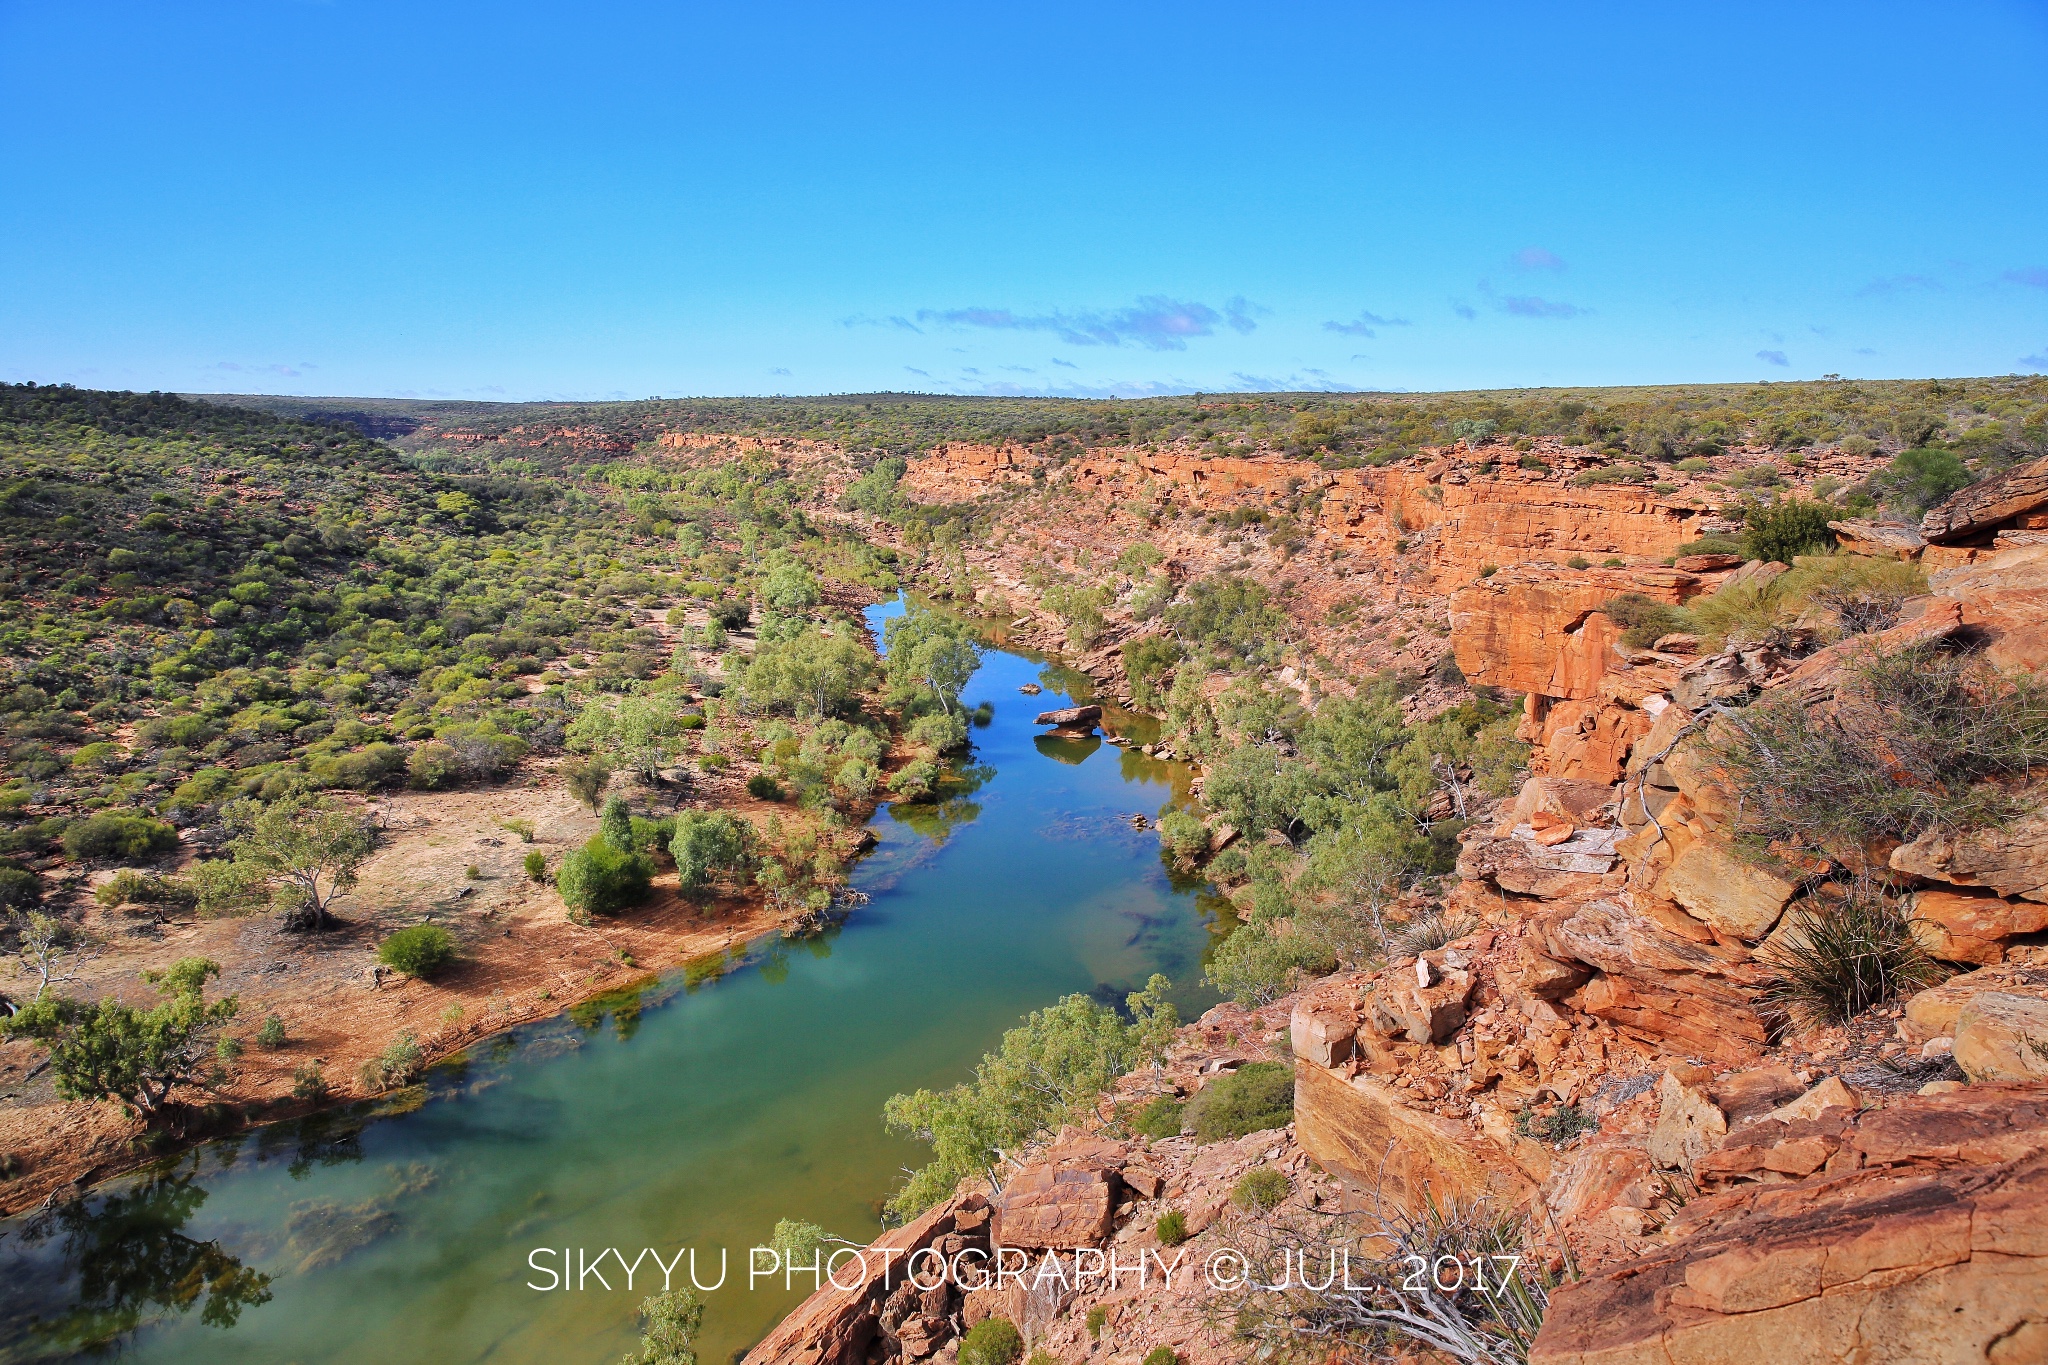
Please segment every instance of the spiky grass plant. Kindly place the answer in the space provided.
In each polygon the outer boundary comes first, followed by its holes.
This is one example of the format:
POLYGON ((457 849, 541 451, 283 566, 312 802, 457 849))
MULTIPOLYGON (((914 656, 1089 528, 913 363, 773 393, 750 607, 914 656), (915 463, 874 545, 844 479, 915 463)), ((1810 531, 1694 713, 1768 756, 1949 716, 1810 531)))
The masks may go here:
POLYGON ((1810 1027, 1851 1020, 1876 1007, 1929 985, 1940 976, 1939 968, 1915 938, 1910 919, 1892 899, 1871 887, 1855 887, 1839 902, 1793 911, 1795 919, 1764 957, 1770 973, 1762 999, 1797 1023, 1810 1027))

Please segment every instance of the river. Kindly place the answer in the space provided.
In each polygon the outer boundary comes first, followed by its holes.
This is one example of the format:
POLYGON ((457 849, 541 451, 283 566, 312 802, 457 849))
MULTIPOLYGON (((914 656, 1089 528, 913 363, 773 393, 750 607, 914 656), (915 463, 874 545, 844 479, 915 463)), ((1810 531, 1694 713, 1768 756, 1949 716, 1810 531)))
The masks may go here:
MULTIPOLYGON (((535 1291, 534 1248, 698 1250, 698 1276, 710 1283, 726 1247, 733 1272, 709 1303, 698 1354, 709 1365, 734 1358, 802 1298, 803 1289, 746 1288, 746 1248, 766 1242, 777 1218, 800 1218, 862 1242, 879 1231, 879 1203, 925 1149, 885 1133, 878 1114, 891 1092, 956 1083, 1022 1014, 1077 990, 1118 1002, 1156 970, 1169 976, 1186 1018, 1215 1000, 1197 985, 1215 922, 1199 885, 1169 875, 1153 832, 1132 825, 1175 800, 1186 769, 1099 742, 1043 739, 1031 716, 1085 691, 1085 679, 991 647, 964 698, 994 704, 993 722, 973 732, 977 788, 936 807, 879 810, 871 824, 879 842, 851 879, 869 898, 839 930, 807 943, 770 939, 484 1043, 386 1100, 208 1143, 43 1217, 0 1223, 0 1363, 64 1359, 97 1345, 127 1360, 217 1364, 613 1362, 634 1343, 649 1262, 629 1293, 614 1261, 604 1273, 613 1289, 535 1291)), ((871 628, 901 607, 870 608, 871 628)))

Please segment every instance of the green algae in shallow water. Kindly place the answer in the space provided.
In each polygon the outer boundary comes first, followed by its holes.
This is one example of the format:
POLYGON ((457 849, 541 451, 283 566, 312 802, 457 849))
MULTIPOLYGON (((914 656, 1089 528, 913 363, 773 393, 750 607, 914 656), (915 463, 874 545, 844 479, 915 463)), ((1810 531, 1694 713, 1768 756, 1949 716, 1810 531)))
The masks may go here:
POLYGON ((879 842, 852 882, 873 898, 832 935, 717 957, 717 987, 686 994, 687 972, 641 994, 637 1019, 622 1031, 615 1002, 588 1028, 564 1018, 523 1027, 427 1074, 428 1103, 396 1118, 338 1111, 192 1152, 174 1176, 188 1189, 74 1217, 84 1241, 0 1239, 1 1361, 70 1358, 75 1350, 29 1334, 31 1320, 70 1322, 73 1340, 112 1340, 143 1365, 339 1365, 368 1359, 405 1365, 616 1360, 636 1339, 635 1311, 647 1288, 541 1293, 525 1288, 532 1247, 732 1247, 739 1281, 709 1295, 700 1359, 720 1362, 759 1338, 803 1290, 746 1291, 743 1253, 780 1219, 798 1218, 859 1239, 875 1234, 878 1202, 927 1151, 884 1132, 879 1109, 890 1093, 957 1083, 1022 1015, 1074 990, 1117 1001, 1157 970, 1176 981, 1175 1002, 1191 1018, 1215 998, 1194 988, 1212 935, 1195 903, 1200 885, 1163 866, 1155 837, 1128 826, 1176 799, 1177 765, 1130 766, 1098 749, 1077 766, 1049 761, 1035 749, 1035 710, 1068 704, 1060 695, 1017 702, 1037 664, 991 652, 964 700, 997 704, 968 764, 993 770, 977 791, 925 825, 922 811, 885 807, 871 824, 879 842), (390 1196, 389 1166, 429 1165, 438 1181, 397 1206, 397 1228, 303 1273, 285 1242, 293 1204, 352 1210, 390 1196), (88 1289, 79 1255, 90 1248, 98 1267, 136 1256, 161 1271, 88 1289), (195 1265, 220 1279, 219 1328, 204 1316, 214 1294, 195 1265))

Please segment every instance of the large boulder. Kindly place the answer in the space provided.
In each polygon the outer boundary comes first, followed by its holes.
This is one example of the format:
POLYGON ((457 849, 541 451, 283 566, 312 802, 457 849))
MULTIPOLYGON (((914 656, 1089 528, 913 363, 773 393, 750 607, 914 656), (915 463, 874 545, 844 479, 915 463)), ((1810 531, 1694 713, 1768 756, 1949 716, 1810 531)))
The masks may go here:
POLYGON ((1366 1074, 1354 1075, 1296 1060, 1295 1128, 1297 1141, 1319 1164, 1405 1208, 1419 1209, 1427 1197, 1440 1204, 1490 1195, 1503 1209, 1519 1207, 1532 1196, 1543 1173, 1526 1170, 1511 1149, 1458 1121, 1408 1105, 1401 1091, 1366 1074))
POLYGON ((1931 954, 1946 961, 1989 965, 2004 960, 2006 943, 2015 937, 2048 929, 2048 904, 1927 888, 1914 897, 1913 928, 1916 936, 1931 954))
POLYGON ((1701 1057, 1725 1063, 1743 1063, 1753 1058, 1767 1044, 1768 1030, 1752 1003, 1761 974, 1743 950, 1687 940, 1612 900, 1600 899, 1538 919, 1534 924, 1543 954, 1562 962, 1580 962, 1598 971, 1566 999, 1574 1009, 1608 1020, 1640 1037, 1701 1057))
POLYGON ((1893 870, 1928 880, 1964 887, 1981 887, 2001 896, 2048 903, 2048 809, 2038 809, 2003 828, 1990 828, 1959 834, 1932 830, 1891 853, 1889 864, 1893 870))
POLYGON ((2040 1361, 2048 1344, 2048 1089, 1979 1086, 1940 1097, 1908 1098, 1896 1108, 1861 1112, 1833 1106, 1811 1120, 1767 1120, 1729 1135, 1760 1178, 1691 1200, 1663 1229, 1666 1243, 1556 1289, 1529 1365, 1734 1365, 1738 1362, 1885 1362, 1889 1365, 2040 1361), (1820 1165, 1802 1179, 1793 1173, 1820 1155, 1820 1165))
POLYGON ((1035 724, 1055 726, 1057 732, 1073 734, 1090 734, 1101 721, 1102 711, 1100 705, 1087 705, 1039 712, 1035 720, 1035 724))
POLYGON ((1770 867, 1742 858, 1718 843, 1702 840, 1684 849, 1666 875, 1661 891, 1669 898, 1725 936, 1756 942, 1768 933, 1799 888, 1799 882, 1770 867))
POLYGON ((1929 575, 1932 592, 1959 601, 1963 625, 1984 644, 1985 657, 1994 667, 2007 672, 2037 672, 2048 668, 2048 545, 2033 545, 1999 552, 1981 561, 1929 575))
POLYGON ((2048 506, 2048 457, 2019 465, 1999 475, 1968 486, 1924 514, 1920 527, 1921 536, 1930 544, 1952 544, 1979 540, 1988 541, 1999 527, 2027 513, 2048 506))
POLYGON ((1957 1064, 1973 1082, 2048 1080, 2048 1001, 2028 996, 1988 990, 1970 997, 1958 1012, 1954 1035, 1954 1056, 1957 1064))

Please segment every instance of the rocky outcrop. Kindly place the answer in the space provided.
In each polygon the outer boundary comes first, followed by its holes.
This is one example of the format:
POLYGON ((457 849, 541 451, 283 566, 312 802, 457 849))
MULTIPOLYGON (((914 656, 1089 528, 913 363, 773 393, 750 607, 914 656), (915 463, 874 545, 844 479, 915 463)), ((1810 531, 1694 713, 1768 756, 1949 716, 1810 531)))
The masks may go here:
POLYGON ((1450 604, 1451 646, 1460 668, 1469 681, 1556 700, 1585 700, 1596 696, 1599 680, 1616 663, 1615 646, 1623 631, 1600 610, 1612 599, 1631 592, 1676 606, 1699 592, 1702 577, 1664 568, 1570 570, 1555 566, 1528 564, 1483 577, 1453 591, 1450 604))
POLYGON ((1973 1082, 2048 1080, 2048 1000, 2000 991, 1984 991, 1969 997, 1959 1010, 1955 1024, 1953 1052, 1956 1063, 1973 1082))
POLYGON ((1490 1196, 1507 1208, 1522 1205, 1533 1195, 1540 1173, 1524 1168, 1511 1148, 1459 1122, 1414 1107, 1399 1090, 1368 1074, 1351 1075, 1296 1059, 1296 1131, 1303 1148, 1323 1166, 1408 1208, 1420 1208, 1426 1197, 1442 1201, 1490 1196))
POLYGON ((1102 709, 1099 705, 1086 705, 1040 712, 1035 719, 1034 724, 1054 726, 1057 733, 1079 735, 1092 734, 1101 721, 1102 709))
POLYGON ((1978 562, 1930 574, 1930 587, 1937 596, 1955 599, 1960 605, 1962 627, 1983 643, 1986 660, 2003 672, 2037 673, 2048 667, 2048 545, 2033 545, 2001 551, 1978 562))
POLYGON ((1894 871, 1958 887, 1982 888, 1999 896, 2048 903, 2048 809, 2039 809, 2006 827, 1984 829, 1961 834, 1932 830, 1893 852, 1889 863, 1894 871))
MULTIPOLYGON (((863 1365, 878 1354, 886 1360, 925 1355, 951 1332, 949 1320, 958 1310, 959 1295, 943 1283, 932 1299, 910 1285, 905 1263, 912 1255, 929 1250, 951 1257, 972 1246, 986 1252, 988 1216, 985 1199, 975 1193, 938 1205, 915 1220, 874 1240, 859 1258, 842 1258, 835 1267, 835 1286, 810 1295, 745 1355, 745 1365, 863 1365)), ((928 1268, 920 1276, 928 1282, 936 1278, 928 1268)))
POLYGON ((1919 532, 1930 545, 1949 545, 1991 540, 1997 530, 2041 509, 2048 509, 2048 457, 2023 464, 1991 478, 1972 484, 1924 514, 1919 532))
POLYGON ((2013 1362, 2041 1360, 2048 1347, 2048 1091, 2040 1087, 1982 1087, 1862 1113, 1833 1106, 1812 1119, 1768 1120, 1728 1135, 1723 1144, 1756 1179, 1689 1202, 1663 1229, 1667 1244, 1559 1287, 1529 1359, 1532 1365, 1667 1365, 1680 1361, 2013 1362))

